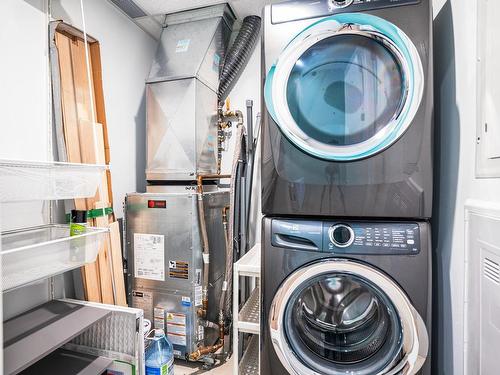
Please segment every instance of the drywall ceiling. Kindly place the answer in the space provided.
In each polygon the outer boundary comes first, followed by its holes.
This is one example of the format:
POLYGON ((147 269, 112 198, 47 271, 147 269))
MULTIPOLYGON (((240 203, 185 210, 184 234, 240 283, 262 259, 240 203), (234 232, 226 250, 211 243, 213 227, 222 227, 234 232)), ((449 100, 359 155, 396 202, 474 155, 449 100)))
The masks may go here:
POLYGON ((151 15, 155 15, 172 13, 180 11, 202 7, 215 4, 229 2, 239 19, 252 14, 260 15, 263 7, 265 4, 270 2, 270 0, 231 0, 227 1, 219 0, 134 0, 135 3, 147 13, 151 15))

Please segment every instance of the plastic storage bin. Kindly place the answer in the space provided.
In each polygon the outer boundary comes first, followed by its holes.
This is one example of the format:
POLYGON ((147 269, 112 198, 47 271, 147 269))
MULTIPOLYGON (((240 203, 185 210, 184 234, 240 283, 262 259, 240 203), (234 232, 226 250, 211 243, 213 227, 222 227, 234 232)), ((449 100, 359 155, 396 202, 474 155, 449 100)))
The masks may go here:
POLYGON ((53 162, 40 162, 22 161, 0 160, 0 202, 9 202, 33 200, 56 200, 82 198, 93 197, 96 193, 102 177, 102 173, 106 171, 107 165, 99 165, 53 162))
POLYGON ((6 232, 2 232, 2 290, 8 290, 41 279, 56 275, 95 261, 99 251, 108 239, 109 229, 88 227, 86 233, 81 235, 70 237, 69 225, 46 225, 38 227, 6 232))

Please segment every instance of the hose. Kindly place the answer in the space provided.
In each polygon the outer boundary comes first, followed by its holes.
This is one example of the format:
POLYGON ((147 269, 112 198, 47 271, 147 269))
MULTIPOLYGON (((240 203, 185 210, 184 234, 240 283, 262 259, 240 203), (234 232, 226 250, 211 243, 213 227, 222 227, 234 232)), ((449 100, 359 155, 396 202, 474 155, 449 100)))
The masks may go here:
POLYGON ((228 207, 223 207, 222 212, 223 222, 224 234, 226 253, 226 263, 225 268, 224 279, 222 287, 222 291, 219 303, 219 310, 224 311, 226 306, 226 302, 228 286, 228 274, 232 273, 232 248, 230 245, 229 233, 228 228, 228 212, 230 208, 228 207))
POLYGON ((255 15, 251 15, 244 18, 239 32, 234 42, 226 55, 220 77, 218 90, 217 94, 219 102, 223 102, 235 84, 241 73, 248 62, 249 58, 255 47, 259 35, 261 24, 261 18, 255 15))
POLYGON ((235 208, 236 186, 237 171, 242 159, 242 146, 244 148, 246 128, 242 125, 237 128, 237 132, 234 149, 232 169, 231 172, 230 201, 228 235, 228 241, 226 257, 225 280, 227 284, 227 289, 225 297, 225 306, 224 310, 227 316, 231 316, 232 308, 232 290, 233 280, 234 248, 234 238, 239 234, 235 233, 234 223, 236 212, 235 208))
POLYGON ((198 216, 201 235, 203 254, 203 270, 202 293, 202 307, 197 314, 201 317, 205 319, 208 309, 208 295, 209 273, 210 268, 209 265, 210 250, 205 217, 205 209, 203 199, 203 179, 215 179, 230 178, 230 175, 216 175, 199 175, 197 178, 197 193, 198 197, 197 201, 198 211, 198 216))

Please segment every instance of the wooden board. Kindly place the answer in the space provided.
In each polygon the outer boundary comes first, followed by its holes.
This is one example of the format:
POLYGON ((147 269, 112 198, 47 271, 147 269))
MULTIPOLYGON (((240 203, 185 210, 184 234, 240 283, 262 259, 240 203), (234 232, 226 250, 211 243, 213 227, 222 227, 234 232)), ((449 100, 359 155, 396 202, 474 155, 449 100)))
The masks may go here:
MULTIPOLYGON (((95 164, 110 164, 110 151, 105 112, 100 51, 99 43, 93 38, 89 39, 88 48, 90 75, 90 85, 86 57, 85 44, 81 31, 76 30, 73 36, 70 31, 75 28, 62 27, 56 30, 55 40, 58 51, 61 85, 61 100, 64 135, 64 139, 68 153, 68 161, 95 164)), ((126 296, 123 277, 123 266, 121 256, 121 246, 118 223, 114 223, 114 214, 93 219, 91 225, 101 227, 108 227, 111 222, 115 237, 100 250, 96 263, 82 268, 82 274, 86 298, 90 301, 126 305, 126 296)), ((75 200, 75 208, 83 210, 112 207, 113 201, 111 182, 111 174, 109 170, 103 174, 100 188, 95 197, 84 199, 75 200)))
MULTIPOLYGON (((100 280, 100 288, 102 303, 110 304, 114 304, 113 277, 111 268, 112 264, 110 254, 110 249, 109 242, 105 240, 103 248, 99 250, 98 259, 98 264, 100 280)), ((102 216, 95 219, 95 225, 98 227, 107 227, 109 224, 107 216, 102 216)), ((104 208, 108 206, 107 203, 97 202, 96 201, 95 208, 104 208)))
POLYGON ((109 225, 110 233, 110 239, 111 253, 113 268, 113 272, 115 284, 116 297, 115 304, 121 306, 127 306, 125 285, 124 278, 123 268, 122 249, 120 237, 120 231, 118 222, 114 222, 109 225))

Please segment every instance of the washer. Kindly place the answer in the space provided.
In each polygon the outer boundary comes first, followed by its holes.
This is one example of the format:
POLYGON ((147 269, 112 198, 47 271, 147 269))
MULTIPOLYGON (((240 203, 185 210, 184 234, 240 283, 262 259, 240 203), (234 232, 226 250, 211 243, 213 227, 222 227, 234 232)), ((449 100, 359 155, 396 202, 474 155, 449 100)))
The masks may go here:
POLYGON ((343 375, 421 374, 430 375, 431 299, 431 257, 430 228, 428 222, 389 222, 310 220, 287 218, 264 218, 262 250, 262 293, 260 366, 262 375, 292 374, 297 375, 314 374, 343 375))
POLYGON ((269 215, 308 215, 401 218, 430 218, 432 210, 432 124, 433 100, 431 27, 432 23, 431 3, 427 0, 305 0, 280 3, 267 6, 264 11, 263 55, 264 93, 265 100, 262 165, 263 213, 269 215))

